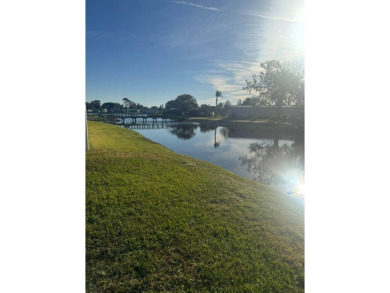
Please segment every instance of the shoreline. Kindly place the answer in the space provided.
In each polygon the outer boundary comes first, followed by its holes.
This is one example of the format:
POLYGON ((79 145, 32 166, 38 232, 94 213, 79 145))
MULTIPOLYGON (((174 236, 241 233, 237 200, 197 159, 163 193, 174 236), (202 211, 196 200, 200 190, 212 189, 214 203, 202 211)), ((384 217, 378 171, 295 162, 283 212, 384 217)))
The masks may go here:
POLYGON ((236 126, 240 126, 254 128, 259 128, 286 129, 299 131, 304 129, 304 125, 295 125, 291 123, 271 122, 258 121, 254 120, 255 121, 241 120, 219 119, 220 120, 214 119, 201 119, 191 118, 185 121, 195 122, 208 124, 212 125, 223 126, 230 126, 228 127, 236 126))
POLYGON ((269 292, 276 288, 284 291, 304 292, 304 207, 291 198, 269 187, 233 174, 215 165, 173 152, 133 131, 103 123, 88 121, 88 132, 90 148, 86 153, 86 292, 146 291, 155 292, 167 291, 176 292, 183 288, 187 291, 206 291, 259 290, 269 292))
MULTIPOLYGON (((191 118, 175 122, 180 123, 197 123, 210 126, 208 127, 227 127, 237 129, 241 129, 251 131, 256 131, 264 133, 268 133, 272 134, 277 133, 287 136, 304 138, 304 125, 295 125, 290 123, 270 122, 258 121, 236 120, 224 119, 204 119, 191 118)), ((96 118, 98 117, 89 116, 87 121, 97 121, 110 124, 119 125, 123 124, 116 124, 114 119, 112 120, 100 120, 96 118)), ((124 124, 127 125, 133 125, 131 124, 124 124)), ((141 125, 141 123, 135 123, 141 125)))

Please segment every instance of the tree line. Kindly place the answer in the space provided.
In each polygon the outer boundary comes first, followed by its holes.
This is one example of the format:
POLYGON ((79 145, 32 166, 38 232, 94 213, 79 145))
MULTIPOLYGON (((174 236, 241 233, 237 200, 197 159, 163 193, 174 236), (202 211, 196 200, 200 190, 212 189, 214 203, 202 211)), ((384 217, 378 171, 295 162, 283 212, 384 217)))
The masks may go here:
MULTIPOLYGON (((252 95, 252 97, 247 97, 244 101, 238 100, 237 106, 251 106, 255 107, 264 106, 275 106, 281 114, 281 107, 291 105, 304 107, 304 92, 305 86, 303 65, 295 62, 271 60, 260 64, 260 70, 258 74, 254 74, 251 80, 246 80, 246 86, 242 89, 252 95)), ((177 116, 190 117, 207 117, 215 115, 226 115, 228 108, 232 105, 228 99, 225 103, 218 103, 218 98, 223 97, 221 91, 217 90, 215 94, 216 99, 215 106, 204 104, 199 106, 195 98, 189 94, 183 94, 178 96, 174 99, 167 102, 165 105, 155 106, 149 108, 126 98, 122 98, 123 104, 110 102, 101 104, 100 100, 96 100, 86 103, 87 110, 98 111, 105 109, 109 112, 138 111, 157 113, 167 112, 177 116)))
MULTIPOLYGON (((176 116, 189 117, 201 117, 205 116, 208 117, 214 115, 226 115, 228 109, 230 105, 230 101, 226 101, 225 103, 219 103, 214 106, 203 104, 199 106, 195 97, 189 94, 181 94, 176 99, 168 101, 165 105, 146 107, 139 103, 135 103, 127 98, 122 99, 123 103, 108 102, 101 104, 101 100, 95 100, 90 102, 86 102, 86 106, 87 110, 91 110, 93 112, 98 112, 106 109, 108 113, 116 112, 146 112, 158 114, 165 113, 171 114, 176 116)), ((223 95, 217 90, 216 96, 216 100, 223 95)))
POLYGON ((161 113, 163 108, 163 105, 157 106, 147 107, 139 103, 136 103, 132 101, 127 98, 122 98, 123 104, 111 102, 107 102, 102 104, 100 100, 94 100, 90 102, 86 102, 86 106, 87 110, 91 110, 94 112, 98 112, 105 109, 107 112, 111 112, 138 111, 149 111, 157 113, 161 113))

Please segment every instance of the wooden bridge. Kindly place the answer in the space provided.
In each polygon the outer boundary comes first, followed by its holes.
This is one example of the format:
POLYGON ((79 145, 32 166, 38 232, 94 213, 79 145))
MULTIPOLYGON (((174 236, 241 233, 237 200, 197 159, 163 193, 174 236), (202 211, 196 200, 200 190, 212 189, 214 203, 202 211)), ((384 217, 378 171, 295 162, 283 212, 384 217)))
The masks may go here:
POLYGON ((115 121, 120 123, 117 124, 125 124, 125 119, 127 118, 132 120, 132 124, 136 124, 138 119, 142 120, 144 122, 148 121, 146 120, 151 118, 153 122, 157 122, 157 119, 161 119, 161 120, 166 122, 167 120, 171 121, 175 121, 180 120, 180 117, 175 116, 166 114, 155 114, 137 113, 133 113, 117 112, 115 113, 99 113, 98 115, 100 119, 105 120, 110 120, 115 121))
POLYGON ((133 123, 117 124, 115 125, 119 125, 124 128, 135 129, 152 129, 169 128, 172 124, 169 122, 165 123, 159 122, 157 123, 133 123))

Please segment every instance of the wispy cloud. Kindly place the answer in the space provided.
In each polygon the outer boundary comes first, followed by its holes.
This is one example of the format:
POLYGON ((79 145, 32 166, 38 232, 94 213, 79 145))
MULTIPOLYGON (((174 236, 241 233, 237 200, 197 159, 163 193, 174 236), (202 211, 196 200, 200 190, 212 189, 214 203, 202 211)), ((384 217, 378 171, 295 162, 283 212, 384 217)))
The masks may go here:
MULTIPOLYGON (((216 66, 221 69, 223 73, 217 74, 213 74, 213 72, 206 72, 202 74, 199 74, 194 77, 197 81, 210 84, 215 89, 221 91, 225 100, 230 100, 234 105, 238 99, 243 100, 250 95, 242 89, 246 84, 245 80, 250 80, 253 74, 258 73, 260 69, 259 64, 256 62, 237 61, 228 63, 216 62, 216 66)), ((211 98, 206 102, 212 103, 216 98, 211 98)))
POLYGON ((272 20, 281 21, 291 22, 298 23, 304 23, 304 20, 296 18, 297 19, 292 18, 288 18, 273 16, 268 16, 259 14, 251 13, 246 14, 249 15, 256 17, 272 20))
MULTIPOLYGON (((266 10, 252 9, 248 7, 244 9, 229 9, 224 6, 223 10, 226 14, 218 14, 218 22, 214 22, 214 15, 210 15, 205 21, 189 29, 185 27, 182 32, 175 30, 175 39, 163 38, 171 44, 178 44, 184 47, 189 46, 201 51, 205 48, 210 48, 208 58, 211 69, 192 73, 195 80, 203 84, 209 84, 210 94, 201 95, 200 102, 213 105, 215 101, 215 90, 221 91, 223 95, 221 102, 228 100, 234 104, 239 99, 243 100, 252 95, 242 89, 246 86, 246 80, 251 80, 253 74, 258 74, 261 69, 259 65, 267 60, 298 60, 303 57, 304 12, 301 4, 302 0, 290 0, 297 4, 286 5, 285 0, 274 0, 272 6, 266 10), (226 48, 215 50, 213 45, 216 40, 220 43, 227 44, 226 48), (224 25, 219 29, 218 24, 224 25)), ((190 5, 186 1, 169 1, 178 4, 190 5)), ((194 55, 198 54, 195 50, 194 55)))
POLYGON ((189 2, 181 1, 168 1, 168 2, 177 4, 182 5, 186 5, 196 7, 202 9, 214 11, 219 11, 219 9, 214 7, 210 7, 197 4, 189 2))

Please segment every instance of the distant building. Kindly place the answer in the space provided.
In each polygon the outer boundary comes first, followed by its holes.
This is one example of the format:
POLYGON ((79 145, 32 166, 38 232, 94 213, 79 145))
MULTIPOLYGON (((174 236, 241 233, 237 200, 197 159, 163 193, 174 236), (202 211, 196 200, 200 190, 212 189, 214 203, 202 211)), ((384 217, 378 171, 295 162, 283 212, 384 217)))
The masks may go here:
MULTIPOLYGON (((278 118, 278 109, 273 106, 262 106, 258 107, 248 106, 230 106, 227 112, 227 116, 230 118, 239 119, 261 119, 278 118)), ((281 110, 281 116, 287 115, 295 117, 304 117, 304 107, 288 106, 283 106, 281 110)))

